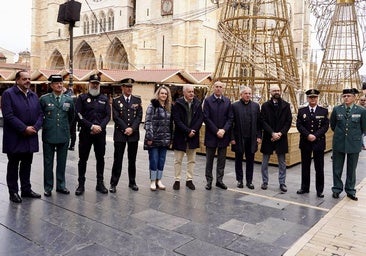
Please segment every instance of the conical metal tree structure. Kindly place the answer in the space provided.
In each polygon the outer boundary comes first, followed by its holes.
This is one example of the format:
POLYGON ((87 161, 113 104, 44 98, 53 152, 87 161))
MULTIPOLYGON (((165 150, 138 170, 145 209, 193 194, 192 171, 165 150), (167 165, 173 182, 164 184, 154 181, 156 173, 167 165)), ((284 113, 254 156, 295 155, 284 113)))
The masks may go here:
POLYGON ((364 5, 364 0, 338 0, 329 2, 329 0, 310 0, 309 5, 315 15, 318 19, 317 23, 318 31, 318 38, 321 44, 325 49, 322 61, 316 81, 316 87, 322 92, 320 100, 323 105, 332 107, 341 102, 341 93, 344 88, 361 88, 361 82, 359 74, 359 70, 362 66, 361 43, 359 36, 359 21, 363 21, 365 15, 364 5), (357 14, 356 8, 360 9, 360 15, 357 14))
POLYGON ((226 95, 233 100, 239 99, 239 94, 240 86, 246 85, 252 88, 253 94, 260 103, 267 100, 269 96, 269 87, 274 84, 278 85, 282 89, 285 98, 291 101, 296 111, 297 109, 297 103, 294 90, 300 87, 300 82, 297 64, 290 27, 290 21, 288 15, 287 5, 285 0, 226 0, 222 10, 218 30, 223 40, 222 47, 214 75, 214 79, 218 79, 226 83, 226 95))
POLYGON ((339 96, 344 88, 360 88, 361 83, 358 70, 362 67, 362 60, 360 44, 358 33, 357 19, 354 1, 350 1, 338 0, 336 6, 335 12, 331 21, 330 27, 326 42, 326 46, 323 58, 316 82, 317 87, 323 92, 322 103, 333 106, 340 101, 339 96))

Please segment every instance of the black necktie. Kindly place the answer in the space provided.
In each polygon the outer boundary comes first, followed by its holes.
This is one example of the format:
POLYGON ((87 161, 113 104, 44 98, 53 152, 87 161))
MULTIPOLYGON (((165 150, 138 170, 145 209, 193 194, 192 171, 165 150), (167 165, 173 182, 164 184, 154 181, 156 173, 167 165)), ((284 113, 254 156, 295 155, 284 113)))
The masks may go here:
POLYGON ((350 111, 350 107, 346 107, 346 116, 349 117, 350 111))
POLYGON ((311 109, 310 113, 311 111, 311 116, 315 115, 314 114, 314 109, 312 107, 311 109))
POLYGON ((56 98, 57 103, 61 102, 60 101, 60 97, 58 95, 56 98))
POLYGON ((128 106, 129 104, 129 98, 126 98, 126 102, 128 106))

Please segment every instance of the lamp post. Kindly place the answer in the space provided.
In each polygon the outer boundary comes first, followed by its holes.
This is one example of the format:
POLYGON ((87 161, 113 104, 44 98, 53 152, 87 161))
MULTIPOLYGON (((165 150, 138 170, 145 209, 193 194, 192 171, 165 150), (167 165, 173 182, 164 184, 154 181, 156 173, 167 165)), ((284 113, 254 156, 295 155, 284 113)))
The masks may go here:
POLYGON ((64 24, 69 24, 70 47, 70 51, 69 70, 69 88, 74 86, 73 85, 73 29, 75 25, 75 22, 80 20, 80 17, 81 3, 73 0, 70 0, 60 5, 59 8, 58 17, 57 22, 64 24))

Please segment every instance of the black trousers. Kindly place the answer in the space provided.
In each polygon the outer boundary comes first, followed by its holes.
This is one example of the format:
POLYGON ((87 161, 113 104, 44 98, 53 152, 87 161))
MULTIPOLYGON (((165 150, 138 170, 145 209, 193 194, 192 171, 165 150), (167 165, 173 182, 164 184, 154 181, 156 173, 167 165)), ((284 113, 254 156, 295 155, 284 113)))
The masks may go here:
POLYGON ((83 185, 85 182, 85 176, 87 164, 87 160, 88 160, 91 148, 93 145, 96 159, 96 170, 97 174, 96 177, 98 182, 103 182, 104 167, 105 165, 104 157, 106 148, 106 133, 102 132, 96 135, 92 135, 86 131, 81 131, 79 134, 79 151, 78 174, 78 179, 79 183, 83 185))
POLYGON ((112 169, 112 173, 111 177, 110 184, 114 186, 117 186, 121 174, 123 161, 124 152, 125 152, 126 145, 127 143, 128 149, 128 167, 129 185, 135 185, 136 183, 135 179, 136 177, 136 159, 138 147, 138 141, 134 141, 132 142, 114 142, 114 159, 112 169))
POLYGON ((20 179, 21 191, 23 192, 27 192, 31 190, 30 178, 32 159, 33 161, 33 153, 7 153, 8 160, 7 169, 7 173, 6 177, 8 188, 9 193, 18 193, 19 189, 18 184, 18 175, 20 179))
POLYGON ((301 160, 302 164, 301 173, 301 189, 305 191, 309 191, 310 187, 310 180, 311 172, 310 174, 311 164, 311 156, 313 152, 313 154, 315 171, 315 177, 316 189, 317 193, 323 193, 324 187, 324 151, 322 150, 313 151, 309 150, 301 150, 301 160))
POLYGON ((251 152, 251 138, 244 138, 244 152, 238 151, 238 149, 235 153, 235 164, 236 180, 240 182, 244 181, 243 180, 243 169, 242 165, 243 159, 244 154, 245 154, 246 168, 246 183, 251 184, 253 179, 254 161, 255 154, 251 152))

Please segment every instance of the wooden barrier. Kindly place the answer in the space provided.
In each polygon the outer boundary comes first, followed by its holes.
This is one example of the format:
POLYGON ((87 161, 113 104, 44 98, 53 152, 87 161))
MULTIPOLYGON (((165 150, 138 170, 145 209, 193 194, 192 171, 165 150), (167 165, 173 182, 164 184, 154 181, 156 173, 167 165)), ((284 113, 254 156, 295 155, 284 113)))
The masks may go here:
MULTIPOLYGON (((300 135, 296 128, 297 127, 291 127, 288 134, 289 153, 286 154, 286 166, 288 167, 292 166, 301 162, 301 156, 299 147, 299 143, 300 135)), ((206 153, 204 144, 205 126, 204 124, 200 131, 200 147, 196 153, 204 154, 206 153)), ((326 153, 332 149, 332 142, 333 132, 329 129, 326 135, 326 153)), ((255 162, 260 163, 262 162, 262 153, 260 153, 260 144, 258 150, 255 155, 255 162)), ((277 157, 276 154, 272 154, 270 158, 269 163, 274 165, 278 165, 277 157)), ((227 157, 233 159, 235 158, 235 154, 231 149, 229 145, 227 152, 227 157)), ((245 160, 245 157, 242 158, 245 160)))

